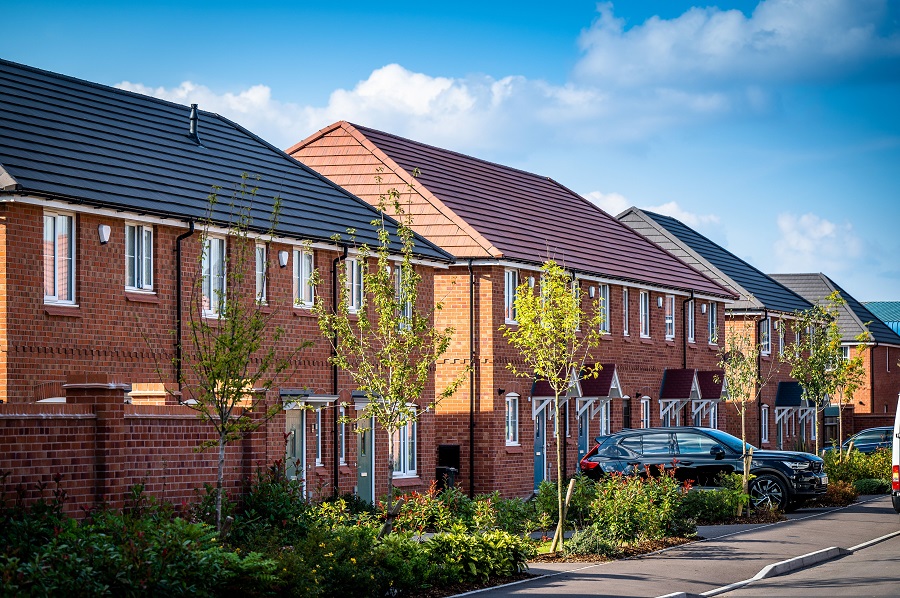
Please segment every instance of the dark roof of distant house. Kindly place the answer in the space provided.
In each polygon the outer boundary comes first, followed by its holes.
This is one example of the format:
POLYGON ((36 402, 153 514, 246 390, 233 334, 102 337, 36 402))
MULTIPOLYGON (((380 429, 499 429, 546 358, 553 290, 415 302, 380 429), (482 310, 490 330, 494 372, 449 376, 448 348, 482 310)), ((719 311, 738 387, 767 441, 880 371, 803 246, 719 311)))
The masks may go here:
POLYGON ((775 401, 775 407, 800 407, 803 403, 802 399, 803 393, 801 385, 796 381, 782 381, 778 383, 775 401))
POLYGON ((900 333, 900 301, 877 301, 873 302, 864 302, 863 305, 873 314, 892 329, 895 332, 900 333))
POLYGON ((722 393, 724 382, 724 370, 713 370, 709 371, 698 371, 697 376, 701 398, 705 400, 718 400, 722 398, 722 393))
MULTIPOLYGON (((692 398, 692 392, 695 388, 695 384, 697 371, 694 369, 674 369, 670 368, 664 370, 660 394, 660 400, 686 400, 692 398)), ((699 390, 699 381, 696 388, 699 390)))
MULTIPOLYGON (((633 231, 582 197, 552 179, 350 123, 340 122, 318 133, 324 134, 336 127, 342 127, 364 138, 406 173, 419 172, 414 184, 424 188, 490 245, 490 254, 499 259, 539 265, 550 257, 568 269, 588 274, 720 297, 733 298, 732 293, 633 231)), ((293 151, 312 141, 312 137, 288 151, 293 151)))
POLYGON ((872 340, 880 344, 886 344, 900 346, 900 336, 869 310, 827 276, 820 273, 804 273, 800 274, 771 274, 772 277, 813 303, 824 303, 832 292, 838 291, 847 304, 840 308, 838 322, 844 342, 853 342, 862 333, 867 330, 872 336, 872 340))
POLYGON ((633 207, 618 215, 619 219, 681 259, 738 295, 740 299, 728 308, 732 310, 765 310, 787 313, 802 311, 812 307, 808 301, 743 260, 675 218, 633 207))
MULTIPOLYGON (((377 233, 370 223, 379 214, 372 207, 237 124, 214 113, 199 111, 199 145, 189 134, 189 107, 2 60, 0 62, 0 193, 30 195, 182 221, 206 219, 209 204, 208 197, 214 185, 222 187, 212 218, 214 223, 227 226, 231 220, 230 200, 246 172, 248 187, 259 187, 253 202, 251 231, 265 232, 269 227, 276 195, 282 201, 275 234, 289 238, 329 242, 336 233, 348 240, 347 228, 356 229, 356 242, 377 245, 377 233)), ((452 257, 423 238, 416 239, 416 254, 426 258, 449 262, 452 257)))

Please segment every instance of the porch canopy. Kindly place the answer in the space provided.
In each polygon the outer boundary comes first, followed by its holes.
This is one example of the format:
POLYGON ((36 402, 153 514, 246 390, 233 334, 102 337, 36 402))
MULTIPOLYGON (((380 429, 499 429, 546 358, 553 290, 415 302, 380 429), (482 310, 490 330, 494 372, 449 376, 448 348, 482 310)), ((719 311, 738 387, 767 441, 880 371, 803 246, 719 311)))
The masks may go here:
POLYGON ((797 413, 798 417, 798 421, 801 425, 815 416, 816 407, 803 397, 803 390, 798 381, 781 381, 778 385, 775 401, 775 417, 776 425, 781 423, 793 413, 797 413))
POLYGON ((699 401, 702 397, 696 369, 664 369, 659 401, 660 405, 660 417, 664 422, 667 417, 675 416, 676 422, 680 420, 681 409, 690 401, 699 401))
POLYGON ((698 371, 697 375, 700 391, 700 399, 692 401, 692 421, 701 421, 706 417, 712 423, 711 418, 716 408, 716 405, 723 399, 727 399, 727 389, 724 374, 724 370, 711 370, 707 371, 698 371))
POLYGON ((284 410, 300 409, 309 406, 315 409, 319 409, 335 403, 338 399, 338 395, 323 394, 317 393, 309 389, 299 389, 281 388, 279 393, 283 406, 284 410))
MULTIPOLYGON (((592 419, 603 405, 613 398, 622 398, 621 387, 616 370, 615 364, 599 364, 601 369, 597 372, 597 377, 587 377, 586 372, 598 364, 586 368, 578 375, 573 367, 569 375, 569 386, 567 392, 559 397, 562 405, 571 398, 576 398, 577 411, 578 417, 589 410, 592 419)), ((546 379, 536 378, 533 383, 530 398, 532 405, 532 418, 534 419, 551 404, 554 398, 554 391, 546 379)))

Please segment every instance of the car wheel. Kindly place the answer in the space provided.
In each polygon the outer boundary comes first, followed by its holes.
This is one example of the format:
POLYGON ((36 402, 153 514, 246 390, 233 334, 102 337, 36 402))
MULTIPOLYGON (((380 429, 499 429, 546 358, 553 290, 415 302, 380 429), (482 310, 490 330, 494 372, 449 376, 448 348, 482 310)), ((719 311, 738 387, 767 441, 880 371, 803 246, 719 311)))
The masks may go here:
POLYGON ((749 488, 750 500, 753 507, 766 507, 785 511, 789 502, 785 485, 780 478, 773 475, 764 474, 759 476, 752 480, 749 488))

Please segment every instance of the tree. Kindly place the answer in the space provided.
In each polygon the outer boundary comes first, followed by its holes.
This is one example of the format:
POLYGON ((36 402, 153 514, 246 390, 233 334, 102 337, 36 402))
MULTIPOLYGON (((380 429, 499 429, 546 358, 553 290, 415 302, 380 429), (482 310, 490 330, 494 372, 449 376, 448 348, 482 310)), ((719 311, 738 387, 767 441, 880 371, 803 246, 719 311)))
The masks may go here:
POLYGON ((856 354, 852 357, 848 355, 847 359, 839 359, 835 367, 834 376, 835 380, 834 385, 835 390, 833 398, 838 402, 838 420, 839 424, 838 443, 839 457, 842 461, 844 456, 842 448, 843 440, 843 406, 852 403, 854 394, 863 384, 865 375, 864 357, 871 335, 867 330, 857 336, 856 354))
POLYGON ((581 295, 571 274, 553 260, 548 260, 541 267, 540 293, 536 293, 526 281, 517 288, 514 303, 517 325, 502 326, 504 337, 523 357, 525 368, 521 370, 511 363, 507 366, 516 376, 545 379, 553 391, 554 425, 557 440, 556 453, 559 516, 557 530, 551 550, 555 550, 563 540, 565 514, 563 500, 564 473, 562 469, 563 433, 560 427, 560 398, 566 396, 573 382, 572 376, 596 377, 599 366, 584 367, 591 356, 591 351, 599 346, 603 317, 598 300, 593 300, 590 314, 581 308, 581 295))
MULTIPOLYGON (((799 313, 792 326, 795 337, 794 343, 785 348, 781 358, 791 366, 791 375, 801 386, 805 398, 814 405, 817 413, 828 405, 830 397, 834 396, 838 381, 838 365, 842 359, 841 334, 837 319, 839 310, 846 302, 836 290, 828 296, 825 302, 799 313)), ((819 451, 819 424, 817 415, 814 422, 815 430, 815 452, 819 451)))
MULTIPOLYGON (((227 209, 230 217, 227 236, 215 236, 210 231, 214 224, 212 215, 218 203, 220 187, 214 187, 209 197, 207 216, 201 234, 201 249, 193 275, 189 301, 188 345, 179 382, 184 396, 190 397, 183 404, 196 411, 201 419, 212 424, 216 438, 200 445, 198 451, 217 446, 218 460, 216 483, 216 524, 220 531, 226 445, 257 428, 278 412, 281 404, 268 405, 266 394, 289 369, 296 354, 311 343, 300 341, 292 345, 283 328, 273 325, 277 310, 265 305, 261 297, 257 296, 255 269, 256 246, 249 234, 257 188, 248 185, 249 176, 243 173, 241 182, 232 193, 227 209)), ((265 238, 271 240, 277 223, 280 201, 276 196, 265 238)))
POLYGON ((731 326, 726 327, 725 344, 720 353, 719 367, 723 370, 724 383, 727 389, 726 401, 734 404, 741 419, 741 431, 743 467, 743 492, 749 493, 749 475, 751 455, 747 449, 746 414, 748 406, 758 401, 764 388, 774 375, 774 360, 770 360, 768 369, 762 367, 761 354, 764 346, 757 340, 758 320, 747 319, 733 322, 731 326))
MULTIPOLYGON (((421 411, 431 409, 443 399, 454 394, 469 372, 466 366, 430 400, 423 396, 433 377, 434 366, 448 349, 454 332, 454 328, 437 329, 432 323, 435 312, 442 308, 441 302, 425 307, 419 299, 422 277, 413 264, 414 238, 412 219, 403 208, 399 190, 392 188, 379 197, 380 218, 371 221, 378 233, 379 245, 374 249, 364 245, 357 248, 360 287, 344 262, 338 274, 338 288, 345 289, 331 308, 319 300, 314 306, 321 332, 331 342, 333 351, 331 362, 348 372, 358 389, 365 394, 368 402, 357 418, 349 418, 358 423, 373 418, 388 435, 388 511, 393 507, 393 473, 396 460, 394 438, 404 426, 417 421, 421 411), (396 220, 396 240, 400 243, 399 261, 392 252, 393 237, 384 212, 390 208, 396 220), (358 293, 352 300, 356 305, 351 305, 351 292, 358 293), (346 292, 352 281, 353 291, 346 292)), ((375 182, 382 183, 379 175, 375 182)))

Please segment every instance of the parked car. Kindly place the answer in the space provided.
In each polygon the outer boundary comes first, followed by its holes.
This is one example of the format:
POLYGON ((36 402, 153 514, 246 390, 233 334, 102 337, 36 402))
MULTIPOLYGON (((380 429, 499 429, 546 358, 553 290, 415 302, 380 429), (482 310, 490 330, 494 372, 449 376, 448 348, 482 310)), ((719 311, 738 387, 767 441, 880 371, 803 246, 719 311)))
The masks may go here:
MULTIPOLYGON (((673 427, 627 430, 597 438, 598 444, 582 458, 580 465, 582 473, 595 480, 612 473, 635 474, 654 473, 660 467, 674 470, 675 477, 682 481, 691 480, 695 486, 714 486, 719 473, 743 473, 741 440, 717 429, 693 427, 673 427)), ((755 506, 768 505, 786 511, 826 492, 828 479, 823 469, 823 459, 813 454, 797 452, 760 450, 748 445, 753 451, 750 473, 754 476, 750 485, 751 502, 755 506)))
MULTIPOLYGON (((892 445, 892 440, 893 428, 889 427, 878 427, 864 430, 847 439, 841 446, 844 451, 848 450, 852 442, 853 449, 857 450, 862 453, 868 454, 872 453, 881 448, 889 449, 892 445)), ((822 453, 829 451, 834 450, 834 445, 822 448, 822 453)))

